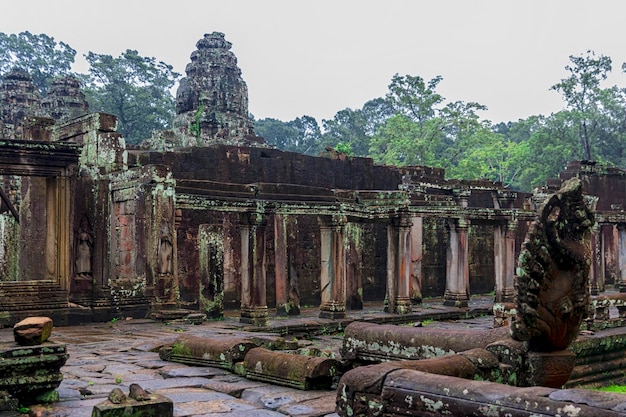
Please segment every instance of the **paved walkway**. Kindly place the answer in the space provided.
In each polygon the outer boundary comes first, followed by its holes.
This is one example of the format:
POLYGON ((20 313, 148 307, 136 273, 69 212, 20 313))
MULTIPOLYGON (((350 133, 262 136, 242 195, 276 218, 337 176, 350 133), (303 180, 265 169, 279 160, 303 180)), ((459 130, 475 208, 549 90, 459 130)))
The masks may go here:
MULTIPOLYGON (((147 390, 170 398, 174 403, 174 417, 229 417, 334 416, 336 391, 304 391, 250 380, 218 368, 196 367, 160 360, 158 353, 159 346, 171 344, 181 333, 211 338, 240 335, 257 338, 262 342, 284 339, 303 347, 312 346, 334 352, 338 357, 343 337, 338 327, 347 325, 350 321, 396 322, 401 319, 407 322, 429 320, 433 318, 449 319, 427 325, 447 328, 490 327, 493 319, 487 315, 491 306, 491 297, 476 297, 470 302, 469 317, 462 310, 442 306, 441 300, 428 300, 410 316, 403 317, 381 312, 382 305, 371 305, 360 311, 349 311, 347 320, 339 322, 317 318, 318 309, 305 309, 298 318, 272 318, 267 329, 252 328, 239 322, 235 312, 228 314, 224 320, 195 325, 180 321, 164 322, 148 320, 120 320, 115 322, 55 328, 50 341, 65 343, 70 357, 62 370, 64 379, 59 388, 60 402, 38 409, 40 416, 90 417, 94 405, 104 401, 113 388, 119 387, 127 393, 130 383, 137 383, 147 390), (450 320, 455 317, 463 321, 450 320)), ((0 341, 12 341, 12 329, 1 329, 0 341)), ((20 416, 13 412, 0 412, 0 417, 20 416)))

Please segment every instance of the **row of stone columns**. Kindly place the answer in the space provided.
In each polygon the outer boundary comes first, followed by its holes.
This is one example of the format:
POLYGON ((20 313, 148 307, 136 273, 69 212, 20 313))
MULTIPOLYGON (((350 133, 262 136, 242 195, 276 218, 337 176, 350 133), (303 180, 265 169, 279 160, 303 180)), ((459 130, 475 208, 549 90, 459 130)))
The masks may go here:
MULTIPOLYGON (((387 229, 388 243, 387 254, 386 301, 386 311, 401 314, 411 313, 411 300, 421 298, 422 218, 403 213, 390 222, 387 229)), ((319 217, 321 265, 320 279, 321 291, 320 318, 339 319, 346 317, 347 281, 347 246, 345 237, 348 221, 344 215, 319 217)), ((265 235, 266 222, 265 216, 258 214, 247 215, 241 226, 242 257, 241 261, 242 287, 241 321, 257 325, 267 324, 268 312, 266 301, 265 235)), ((469 300, 469 220, 462 218, 448 219, 449 240, 446 264, 446 288, 444 296, 444 305, 467 308, 469 300)), ((514 288, 516 223, 512 220, 495 224, 494 236, 495 302, 508 302, 513 300, 514 288)), ((274 226, 276 278, 276 302, 278 311, 287 310, 292 302, 289 293, 288 260, 285 218, 281 215, 274 215, 274 226)), ((619 224, 618 233, 619 287, 626 292, 626 224, 619 224)), ((602 262, 593 262, 591 276, 592 292, 603 288, 602 262)), ((592 240, 594 253, 604 253, 604 234, 596 233, 592 240)))

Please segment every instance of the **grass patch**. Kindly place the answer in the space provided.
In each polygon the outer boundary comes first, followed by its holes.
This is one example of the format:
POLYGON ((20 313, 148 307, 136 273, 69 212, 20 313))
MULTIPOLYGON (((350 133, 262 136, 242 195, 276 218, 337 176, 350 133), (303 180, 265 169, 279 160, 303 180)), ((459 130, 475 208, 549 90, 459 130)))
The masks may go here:
POLYGON ((611 386, 601 387, 596 389, 596 390, 601 391, 611 392, 625 394, 626 392, 626 386, 624 385, 609 385, 611 386))

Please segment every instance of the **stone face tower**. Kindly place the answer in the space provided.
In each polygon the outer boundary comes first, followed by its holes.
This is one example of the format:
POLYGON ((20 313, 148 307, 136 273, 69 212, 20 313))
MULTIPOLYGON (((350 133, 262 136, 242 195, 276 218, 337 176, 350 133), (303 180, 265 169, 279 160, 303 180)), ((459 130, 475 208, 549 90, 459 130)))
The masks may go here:
POLYGON ((40 96, 36 87, 33 83, 32 78, 27 72, 21 69, 13 69, 6 73, 0 88, 0 118, 4 123, 6 131, 16 129, 22 120, 27 115, 39 115, 40 111, 40 96))
POLYGON ((42 101, 41 105, 44 113, 48 116, 58 121, 62 121, 83 115, 89 112, 89 106, 84 95, 80 89, 80 83, 77 78, 70 76, 56 78, 53 82, 46 96, 42 101))
POLYGON ((187 77, 181 79, 176 96, 176 116, 174 122, 174 131, 178 137, 179 145, 186 146, 209 146, 213 144, 226 144, 242 146, 264 146, 264 139, 254 136, 253 125, 248 113, 248 92, 246 83, 242 79, 236 56, 230 51, 232 44, 224 39, 224 33, 214 32, 206 35, 196 43, 197 50, 191 54, 191 61, 186 68, 187 77))

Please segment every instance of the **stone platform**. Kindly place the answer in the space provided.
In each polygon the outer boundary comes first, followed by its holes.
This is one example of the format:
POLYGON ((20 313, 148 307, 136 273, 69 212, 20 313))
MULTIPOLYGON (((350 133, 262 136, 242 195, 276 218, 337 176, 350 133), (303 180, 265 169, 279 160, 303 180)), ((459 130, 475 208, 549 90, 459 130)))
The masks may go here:
MULTIPOLYGON (((228 417, 335 416, 336 390, 302 390, 249 379, 216 367, 200 367, 164 361, 159 358, 159 348, 172 343, 183 335, 211 338, 253 337, 260 345, 278 347, 282 344, 327 350, 339 357, 344 334, 333 334, 355 319, 381 323, 404 321, 408 324, 419 321, 426 322, 433 318, 450 318, 436 324, 443 328, 489 327, 492 323, 490 297, 476 297, 471 301, 469 310, 443 306, 440 299, 429 300, 408 317, 382 312, 382 305, 366 305, 362 311, 348 311, 347 318, 339 322, 318 318, 319 308, 303 309, 300 317, 277 317, 271 314, 268 327, 263 329, 240 323, 236 312, 229 312, 223 320, 194 325, 184 321, 124 320, 80 326, 55 327, 50 342, 66 344, 70 356, 62 370, 63 378, 59 388, 60 401, 40 409, 42 417, 90 417, 94 406, 105 401, 112 389, 118 387, 127 392, 130 384, 137 383, 150 392, 168 397, 174 404, 174 417, 228 417)), ((12 329, 0 329, 0 342, 13 340, 12 329)), ((0 417, 19 417, 17 412, 0 411, 0 417)))

